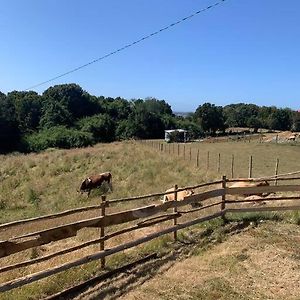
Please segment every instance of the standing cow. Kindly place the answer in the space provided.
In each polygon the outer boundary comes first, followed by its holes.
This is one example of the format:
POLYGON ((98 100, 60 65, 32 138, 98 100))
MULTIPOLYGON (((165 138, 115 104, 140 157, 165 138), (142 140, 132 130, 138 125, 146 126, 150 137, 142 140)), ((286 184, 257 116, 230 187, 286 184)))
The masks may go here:
POLYGON ((83 180, 82 184, 81 182, 80 191, 81 193, 86 192, 88 193, 88 197, 89 197, 91 190, 99 187, 105 182, 108 184, 109 188, 111 191, 113 190, 112 185, 112 176, 110 172, 106 172, 104 173, 99 174, 95 175, 92 175, 83 180))

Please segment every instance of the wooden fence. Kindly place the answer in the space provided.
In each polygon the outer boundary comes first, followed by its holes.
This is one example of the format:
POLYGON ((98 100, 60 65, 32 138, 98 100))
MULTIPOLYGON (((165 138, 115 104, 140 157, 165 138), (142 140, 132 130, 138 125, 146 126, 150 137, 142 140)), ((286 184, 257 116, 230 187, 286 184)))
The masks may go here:
MULTIPOLYGON (((96 209, 101 210, 101 216, 85 219, 79 221, 24 234, 0 241, 0 259, 22 251, 71 237, 76 236, 79 230, 86 228, 101 228, 100 237, 96 239, 87 241, 78 245, 64 249, 48 255, 7 265, 0 269, 0 273, 6 272, 52 259, 64 254, 96 244, 100 244, 100 251, 63 264, 0 284, 0 292, 4 292, 81 265, 97 260, 101 260, 101 267, 105 266, 105 257, 136 246, 166 234, 174 233, 174 238, 177 239, 177 231, 199 223, 220 217, 225 218, 226 213, 256 212, 288 210, 300 210, 300 185, 276 185, 253 187, 229 187, 228 183, 243 180, 241 179, 228 179, 223 175, 222 180, 179 189, 175 185, 175 191, 166 194, 175 193, 175 201, 170 201, 163 203, 158 199, 167 193, 159 193, 129 198, 109 200, 104 196, 99 205, 74 209, 51 215, 12 222, 0 225, 0 233, 13 227, 29 223, 33 223, 77 213, 96 209), (109 248, 105 248, 105 242, 114 237, 146 227, 152 226, 167 221, 173 221, 171 226, 137 239, 109 248), (272 206, 268 205, 256 207, 252 206, 240 206, 254 201, 252 200, 229 200, 228 195, 252 194, 261 193, 277 193, 279 192, 297 192, 296 196, 273 197, 256 199, 257 202, 266 202, 275 204, 279 201, 295 201, 292 205, 272 206), (126 201, 136 201, 157 196, 157 203, 128 210, 107 214, 106 207, 126 201), (177 201, 177 193, 188 188, 198 189, 203 188, 212 188, 211 190, 199 192, 193 195, 186 197, 182 201, 177 201), (137 223, 106 234, 105 229, 111 226, 128 223, 132 221, 138 221, 137 223), (188 214, 192 216, 195 212, 200 213, 194 219, 178 223, 182 216, 188 214), (182 208, 194 203, 201 203, 202 206, 190 209, 182 210, 182 208)), ((300 177, 275 176, 270 178, 249 178, 248 181, 256 181, 267 179, 271 182, 283 182, 287 180, 299 180, 300 177)))
MULTIPOLYGON (((202 151, 201 156, 200 153, 199 148, 201 148, 201 143, 197 146, 191 144, 177 143, 167 143, 160 140, 141 140, 140 143, 152 148, 158 151, 163 154, 164 153, 171 155, 175 157, 180 157, 187 161, 188 161, 198 168, 200 167, 200 159, 202 163, 201 169, 206 170, 206 172, 212 172, 220 174, 225 173, 231 174, 231 178, 234 178, 235 174, 239 172, 237 165, 243 163, 244 167, 242 168, 245 170, 248 163, 248 174, 245 173, 243 177, 248 176, 249 178, 253 177, 253 166, 256 161, 253 155, 249 155, 246 159, 245 157, 242 161, 237 162, 237 158, 235 154, 230 154, 230 158, 229 156, 221 152, 211 151, 202 151), (224 171, 226 168, 226 172, 224 171)), ((278 175, 279 165, 283 166, 285 162, 280 160, 278 157, 270 157, 267 164, 270 166, 274 164, 274 171, 273 175, 278 175)), ((211 142, 206 141, 205 144, 206 144, 211 142)), ((255 142, 260 141, 256 139, 255 142)), ((227 139, 223 140, 227 142, 227 139)))

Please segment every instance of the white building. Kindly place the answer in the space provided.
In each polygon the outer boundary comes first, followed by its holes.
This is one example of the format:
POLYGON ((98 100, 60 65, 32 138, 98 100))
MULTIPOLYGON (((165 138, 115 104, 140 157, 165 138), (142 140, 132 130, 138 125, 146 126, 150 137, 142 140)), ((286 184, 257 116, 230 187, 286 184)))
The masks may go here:
POLYGON ((165 130, 165 141, 168 142, 186 142, 187 140, 187 132, 189 131, 182 129, 174 129, 172 130, 165 130))

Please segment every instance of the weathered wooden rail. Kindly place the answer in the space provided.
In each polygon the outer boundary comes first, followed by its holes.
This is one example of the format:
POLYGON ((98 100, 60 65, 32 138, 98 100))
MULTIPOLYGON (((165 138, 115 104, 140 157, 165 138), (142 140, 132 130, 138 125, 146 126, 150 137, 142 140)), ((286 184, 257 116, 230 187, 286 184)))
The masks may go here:
MULTIPOLYGON (((108 256, 144 243, 166 234, 173 233, 175 240, 177 231, 199 223, 220 217, 225 217, 226 213, 256 212, 290 210, 300 210, 300 201, 291 205, 277 206, 243 207, 239 207, 240 203, 245 204, 253 200, 233 200, 227 199, 227 195, 288 192, 299 192, 299 196, 273 197, 254 200, 260 202, 265 201, 276 203, 280 200, 295 201, 300 200, 300 185, 272 185, 268 186, 232 188, 227 186, 227 182, 241 181, 241 179, 235 179, 228 180, 223 176, 222 180, 180 189, 168 193, 175 193, 175 200, 163 203, 159 201, 155 204, 114 213, 106 214, 105 210, 109 205, 124 202, 162 196, 166 193, 160 193, 122 199, 108 200, 104 198, 102 203, 96 206, 92 206, 70 210, 61 213, 7 223, 0 226, 0 232, 22 224, 61 217, 70 214, 101 208, 102 216, 82 220, 34 232, 31 232, 0 241, 0 259, 22 251, 71 237, 76 236, 79 230, 86 228, 101 228, 100 238, 94 239, 69 248, 63 249, 54 253, 33 259, 9 264, 0 269, 1 273, 49 260, 64 254, 96 244, 100 244, 100 251, 73 261, 67 262, 49 269, 31 274, 0 284, 0 292, 4 292, 75 267, 100 259, 103 267, 105 263, 104 258, 108 256), (162 223, 170 220, 174 221, 172 226, 148 235, 144 237, 109 248, 104 248, 104 242, 114 237, 140 229, 162 223), (198 188, 215 186, 214 189, 189 196, 180 201, 176 201, 178 192, 187 188, 198 188), (105 235, 105 227, 128 223, 133 221, 138 221, 138 223, 118 230, 105 235), (196 212, 203 213, 190 220, 178 224, 178 220, 184 215, 196 212), (177 209, 193 203, 202 203, 201 207, 181 211, 177 209), (211 208, 218 210, 206 213, 211 208), (174 209, 170 214, 170 209, 174 209)), ((300 177, 281 177, 277 176, 268 179, 280 181, 300 179, 300 177)), ((262 179, 249 178, 248 181, 257 181, 262 179)))

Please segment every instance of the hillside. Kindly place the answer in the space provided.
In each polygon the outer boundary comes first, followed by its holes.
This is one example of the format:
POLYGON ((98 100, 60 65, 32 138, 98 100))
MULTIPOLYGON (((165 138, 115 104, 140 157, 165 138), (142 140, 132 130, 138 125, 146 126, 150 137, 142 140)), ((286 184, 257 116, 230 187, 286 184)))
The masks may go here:
POLYGON ((225 240, 220 242, 220 232, 212 234, 208 244, 203 244, 203 237, 196 243, 188 245, 182 244, 176 251, 180 253, 175 260, 171 257, 177 255, 173 253, 167 258, 161 259, 165 262, 155 261, 150 264, 138 268, 129 274, 125 274, 114 279, 92 288, 74 299, 115 299, 130 300, 139 299, 144 300, 190 299, 195 300, 232 299, 241 300, 260 299, 299 299, 300 283, 300 256, 299 243, 300 229, 298 225, 269 222, 263 222, 256 226, 253 222, 247 225, 240 223, 227 226, 228 234, 221 237, 225 240))
MULTIPOLYGON (((100 144, 82 149, 63 150, 49 149, 38 154, 16 154, 0 156, 1 169, 0 174, 1 183, 0 196, 0 223, 53 213, 77 207, 99 204, 102 191, 93 191, 88 199, 86 195, 77 194, 77 190, 81 182, 86 176, 106 171, 112 171, 114 191, 108 194, 108 199, 115 199, 145 194, 162 192, 176 184, 180 186, 194 185, 220 178, 225 171, 230 170, 231 154, 235 154, 236 174, 247 176, 247 167, 249 154, 254 154, 254 175, 259 176, 274 174, 274 159, 280 157, 280 171, 299 171, 299 154, 298 147, 287 145, 230 142, 218 143, 196 143, 180 145, 180 156, 173 152, 173 145, 165 143, 164 152, 157 149, 158 144, 129 141, 107 144, 100 144), (222 152, 221 168, 220 173, 216 172, 215 158, 222 152), (194 160, 197 147, 200 151, 200 163, 197 168, 194 160), (206 155, 209 150, 211 155, 210 168, 206 170, 206 155), (192 152, 190 160, 188 146, 192 152), (187 147, 184 157, 183 146, 187 147)), ((164 276, 165 272, 173 266, 178 259, 182 262, 187 259, 187 263, 195 266, 203 263, 210 258, 228 249, 229 263, 215 273, 219 274, 226 271, 229 278, 234 278, 230 271, 236 272, 235 265, 240 264, 239 257, 244 257, 244 251, 250 256, 246 250, 237 251, 238 260, 231 252, 236 253, 230 244, 235 242, 230 242, 232 233, 237 233, 234 224, 224 228, 212 221, 180 232, 181 243, 173 243, 169 235, 107 259, 108 268, 115 268, 152 252, 159 252, 161 258, 156 265, 148 265, 147 271, 138 270, 129 276, 125 275, 130 282, 124 280, 125 288, 119 283, 109 282, 107 296, 113 299, 114 295, 126 295, 133 286, 140 285, 146 280, 142 272, 146 272, 147 285, 155 281, 155 275, 164 276)), ((62 290, 99 273, 99 263, 96 261, 2 294, 0 299, 38 299, 62 290)), ((92 239, 99 237, 99 228, 91 229, 85 228, 69 239, 46 244, 0 260, 0 268, 26 259, 30 260, 52 254, 59 250, 75 246, 92 239)), ((95 244, 82 250, 64 254, 59 257, 27 267, 2 273, 1 283, 58 265, 72 261, 99 251, 99 245, 95 244)), ((56 219, 50 219, 26 225, 20 225, 0 231, 0 239, 4 240, 18 235, 88 218, 99 216, 100 210, 96 209, 56 219)), ((295 244, 298 227, 281 223, 274 224, 262 230, 262 237, 271 238, 274 248, 284 235, 292 239, 288 244, 295 244), (278 229, 282 235, 274 231, 273 227, 278 229)), ((105 245, 109 247, 144 236, 162 228, 154 226, 117 238, 105 245)), ((122 211, 159 202, 159 197, 152 197, 147 201, 135 201, 109 207, 108 214, 118 211, 122 211)), ((214 289, 209 280, 216 277, 209 277, 198 283, 195 288, 182 287, 183 291, 179 289, 175 294, 182 295, 185 289, 191 293, 188 299, 193 299, 193 293, 198 293, 198 285, 207 284, 207 295, 214 295, 214 289)), ((247 234, 240 244, 252 250, 264 243, 258 234, 257 242, 255 233, 252 237, 247 234)), ((299 213, 284 213, 284 221, 299 224, 299 213)), ((164 290, 160 299, 167 299, 173 293, 168 290, 164 290)), ((225 281, 215 288, 222 292, 220 286, 231 287, 232 282, 225 281)), ((139 286, 140 296, 130 295, 140 298, 148 291, 139 286)), ((158 298, 156 287, 152 293, 150 288, 149 297, 158 298)), ((183 276, 179 271, 173 270, 188 281, 191 275, 187 273, 183 276)), ((170 285, 171 291, 181 284, 171 285, 176 281, 172 279, 170 285)), ((211 270, 211 261, 202 267, 206 270, 211 270)), ((272 219, 280 219, 279 215, 267 214, 272 219)), ((203 278, 203 269, 199 268, 199 277, 203 278)), ((296 260, 299 254, 292 252, 292 257, 296 260)), ((255 228, 247 227, 246 234, 255 228)), ((240 292, 235 287, 233 296, 240 292)), ((112 227, 108 232, 117 229, 112 227)), ((273 254, 266 252, 267 257, 273 254)), ((257 215, 252 219, 257 221, 257 215)), ((239 215, 240 221, 244 217, 239 215)), ((184 220, 190 216, 185 215, 184 220)))

